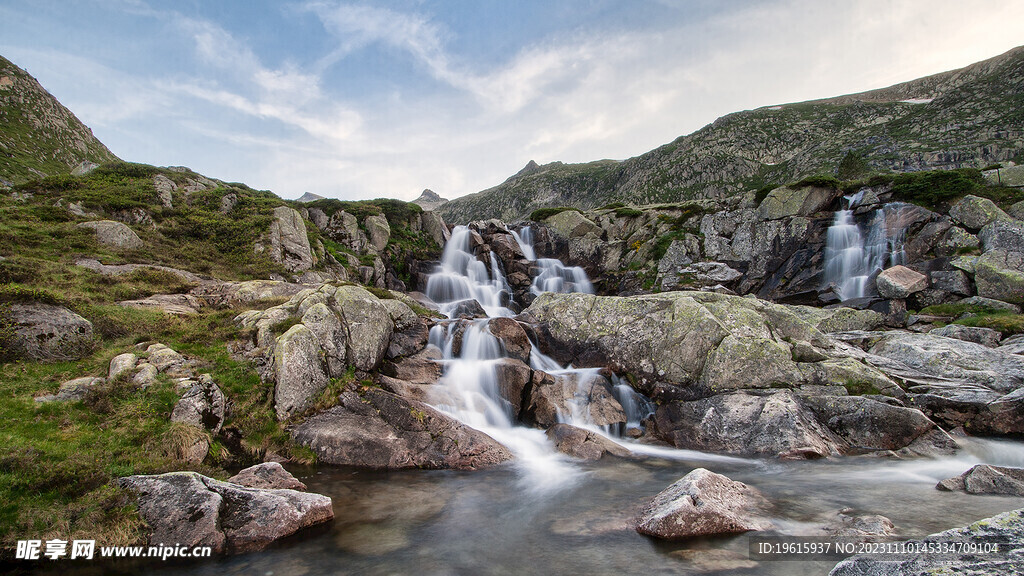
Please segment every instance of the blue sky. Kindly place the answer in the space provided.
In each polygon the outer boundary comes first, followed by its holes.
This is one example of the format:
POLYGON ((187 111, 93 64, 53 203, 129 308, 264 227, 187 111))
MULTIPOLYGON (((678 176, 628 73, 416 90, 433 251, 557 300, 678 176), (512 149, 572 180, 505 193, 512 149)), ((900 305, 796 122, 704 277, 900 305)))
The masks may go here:
POLYGON ((161 165, 185 165, 214 178, 242 182, 292 199, 307 191, 343 199, 386 197, 413 199, 426 187, 450 198, 492 187, 532 160, 576 162, 635 156, 695 130, 727 112, 867 90, 967 65, 1023 44, 1024 0, 973 2, 941 0, 765 1, 480 0, 359 2, 309 1, 1 0, 0 5, 0 54, 24 67, 85 122, 114 153, 126 160, 161 165))

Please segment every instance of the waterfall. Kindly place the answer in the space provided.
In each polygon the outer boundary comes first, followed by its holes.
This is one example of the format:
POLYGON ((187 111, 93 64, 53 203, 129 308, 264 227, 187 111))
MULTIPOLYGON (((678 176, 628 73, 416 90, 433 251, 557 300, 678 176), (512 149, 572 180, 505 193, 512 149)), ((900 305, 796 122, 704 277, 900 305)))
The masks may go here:
POLYGON ((890 266, 904 263, 905 259, 903 248, 906 227, 903 218, 905 203, 890 203, 874 211, 865 236, 854 219, 854 210, 862 197, 862 193, 844 197, 847 207, 836 212, 832 224, 827 231, 824 268, 824 288, 834 284, 837 296, 843 301, 874 295, 870 280, 876 273, 890 266))
POLYGON ((560 260, 551 258, 537 258, 533 245, 533 238, 532 231, 528 226, 524 226, 518 231, 512 230, 512 234, 526 258, 537 265, 536 272, 531 287, 531 293, 538 295, 544 292, 567 293, 576 292, 590 294, 594 294, 594 288, 585 271, 580 267, 572 267, 566 266, 560 260))
POLYGON ((528 226, 523 226, 519 231, 511 230, 512 234, 524 255, 525 258, 530 261, 536 261, 536 256, 533 244, 533 237, 531 228, 528 226))

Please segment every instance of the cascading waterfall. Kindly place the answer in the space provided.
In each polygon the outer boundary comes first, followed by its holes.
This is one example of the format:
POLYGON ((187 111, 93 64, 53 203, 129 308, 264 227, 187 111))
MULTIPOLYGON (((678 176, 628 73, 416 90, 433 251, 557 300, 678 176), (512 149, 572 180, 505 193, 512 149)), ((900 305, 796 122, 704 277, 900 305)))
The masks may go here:
POLYGON ((875 211, 871 220, 866 238, 854 219, 854 210, 862 199, 863 193, 844 197, 847 208, 836 212, 833 223, 827 231, 824 271, 824 287, 834 286, 837 296, 844 301, 873 295, 870 279, 878 272, 889 266, 905 263, 903 248, 906 227, 902 217, 903 209, 906 205, 902 203, 890 203, 875 211))
POLYGON ((524 226, 518 231, 512 230, 513 235, 524 255, 529 260, 536 263, 538 271, 533 280, 531 287, 531 293, 538 295, 544 292, 567 293, 579 293, 594 294, 594 288, 585 271, 580 267, 565 266, 560 260, 551 258, 536 258, 533 242, 532 231, 528 226, 524 226))

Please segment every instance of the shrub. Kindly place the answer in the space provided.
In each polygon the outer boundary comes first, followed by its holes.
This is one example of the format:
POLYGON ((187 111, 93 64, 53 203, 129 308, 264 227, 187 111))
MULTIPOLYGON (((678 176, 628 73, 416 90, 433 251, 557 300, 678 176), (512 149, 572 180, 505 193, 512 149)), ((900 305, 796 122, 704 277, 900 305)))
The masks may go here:
POLYGON ((930 207, 964 196, 986 186, 984 178, 979 170, 967 168, 947 171, 939 170, 924 172, 905 173, 897 175, 893 178, 893 198, 930 207))
POLYGON ((562 206, 564 207, 553 207, 541 208, 533 211, 529 216, 529 220, 539 222, 566 211, 573 210, 578 212, 582 212, 578 209, 573 207, 562 206))
POLYGON ((815 175, 803 179, 789 186, 794 189, 799 189, 812 186, 816 187, 836 189, 841 188, 842 183, 835 177, 831 175, 815 175))
POLYGON ((615 208, 615 213, 617 217, 626 218, 637 217, 642 215, 644 213, 642 211, 634 208, 625 207, 615 208))

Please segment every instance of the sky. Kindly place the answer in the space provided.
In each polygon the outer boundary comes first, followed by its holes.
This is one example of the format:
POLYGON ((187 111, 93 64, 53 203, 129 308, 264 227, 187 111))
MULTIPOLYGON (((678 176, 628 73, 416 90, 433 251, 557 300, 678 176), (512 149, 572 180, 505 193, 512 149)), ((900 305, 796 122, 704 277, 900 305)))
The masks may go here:
POLYGON ((729 112, 864 91, 968 65, 1024 44, 1024 0, 991 1, 939 0, 628 0, 393 0, 380 2, 233 0, 0 0, 0 54, 29 71, 123 160, 163 166, 187 166, 203 174, 296 198, 307 192, 346 200, 388 197, 412 200, 426 187, 450 199, 497 185, 532 160, 576 162, 633 157, 694 131, 729 112))

